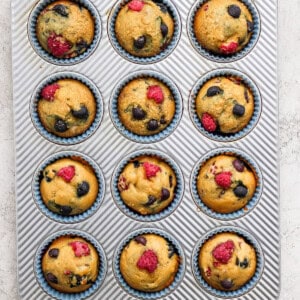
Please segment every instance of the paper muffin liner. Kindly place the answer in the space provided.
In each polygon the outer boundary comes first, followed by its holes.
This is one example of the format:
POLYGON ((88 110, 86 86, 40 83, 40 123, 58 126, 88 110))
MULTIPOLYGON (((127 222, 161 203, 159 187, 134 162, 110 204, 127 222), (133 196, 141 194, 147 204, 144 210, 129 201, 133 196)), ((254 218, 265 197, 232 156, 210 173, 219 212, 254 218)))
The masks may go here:
POLYGON ((91 56, 96 49, 101 39, 102 31, 102 24, 100 15, 96 8, 92 2, 87 0, 72 0, 73 2, 78 3, 84 7, 89 10, 89 11, 93 17, 95 26, 94 34, 94 38, 91 44, 85 52, 75 57, 71 58, 58 58, 52 55, 42 48, 38 40, 36 33, 36 28, 37 20, 41 12, 50 4, 56 0, 40 0, 33 9, 30 14, 28 22, 28 35, 31 45, 37 54, 43 59, 48 62, 56 65, 65 66, 73 65, 81 62, 85 60, 90 56, 91 56))
POLYGON ((210 151, 203 156, 201 158, 195 165, 192 171, 190 181, 190 188, 193 199, 198 208, 204 213, 210 217, 216 219, 223 221, 227 221, 232 220, 243 217, 253 210, 258 203, 260 199, 262 193, 263 187, 263 178, 262 173, 258 165, 252 157, 243 151, 239 149, 235 148, 227 148, 218 148, 210 151), (234 212, 230 213, 220 213, 216 212, 207 206, 201 199, 198 193, 197 188, 197 178, 202 165, 203 165, 211 158, 221 154, 226 154, 235 156, 243 161, 251 168, 255 175, 257 183, 256 189, 254 195, 244 207, 234 212))
POLYGON ((105 179, 101 170, 97 163, 89 157, 82 153, 74 151, 64 151, 55 153, 50 156, 40 163, 34 173, 32 183, 32 190, 33 198, 39 210, 47 217, 57 222, 66 224, 70 224, 80 222, 85 220, 90 217, 98 210, 102 203, 104 198, 105 192, 105 179), (41 194, 40 189, 40 185, 42 173, 45 168, 50 164, 60 159, 65 158, 73 158, 73 157, 81 159, 88 163, 93 169, 97 179, 99 187, 98 194, 95 201, 89 209, 82 213, 77 215, 64 216, 56 213, 50 210, 44 203, 41 194))
POLYGON ((30 103, 30 113, 33 124, 38 132, 38 133, 51 142, 62 145, 73 145, 84 141, 94 134, 100 125, 101 121, 102 121, 104 108, 102 95, 96 85, 89 79, 85 76, 81 74, 74 72, 69 72, 60 72, 52 74, 43 79, 38 85, 35 89, 32 95, 30 103), (93 94, 96 104, 96 113, 95 118, 92 124, 86 131, 79 135, 74 137, 60 137, 46 130, 41 121, 38 112, 38 103, 41 98, 41 92, 44 87, 57 81, 62 79, 73 79, 78 81, 86 85, 90 90, 93 94))
POLYGON ((183 110, 182 99, 180 92, 178 88, 172 80, 167 76, 152 70, 142 70, 131 73, 125 77, 115 86, 110 99, 110 116, 114 125, 119 132, 125 137, 130 140, 139 143, 152 143, 160 141, 170 135, 177 127, 181 119, 182 114, 183 110), (137 78, 142 78, 144 77, 149 77, 154 78, 160 81, 166 85, 170 90, 173 96, 175 103, 175 113, 173 118, 170 124, 164 129, 162 131, 152 135, 146 136, 139 135, 132 132, 127 129, 122 123, 119 117, 118 112, 118 99, 119 95, 126 84, 137 78))
POLYGON ((112 176, 111 185, 111 189, 113 198, 115 202, 118 207, 124 214, 133 219, 138 221, 147 222, 153 222, 158 221, 168 216, 174 212, 180 204, 184 191, 184 180, 182 172, 180 168, 176 162, 171 158, 163 152, 151 149, 145 149, 136 151, 126 156, 119 162, 114 171, 112 176), (177 182, 174 195, 174 198, 170 204, 164 209, 160 212, 150 215, 142 215, 134 211, 125 204, 120 195, 118 188, 118 180, 120 175, 126 166, 129 162, 136 158, 144 155, 157 157, 161 159, 169 165, 175 173, 177 182))
POLYGON ((257 8, 252 0, 240 0, 249 10, 252 16, 254 28, 253 29, 252 35, 247 45, 241 50, 236 53, 229 55, 216 54, 204 48, 198 41, 194 32, 193 26, 196 13, 199 8, 209 0, 198 0, 193 6, 190 11, 188 16, 187 25, 187 32, 191 43, 195 50, 201 55, 205 58, 218 63, 227 63, 235 61, 240 59, 244 57, 252 51, 256 44, 259 38, 261 30, 261 22, 259 12, 257 8))
POLYGON ((233 226, 223 226, 214 229, 208 232, 203 236, 200 239, 197 243, 193 251, 191 260, 192 266, 192 271, 197 282, 203 290, 216 297, 228 299, 239 297, 247 293, 253 289, 259 281, 263 273, 264 265, 264 256, 263 251, 258 241, 252 234, 245 230, 241 228, 233 226), (214 236, 219 233, 225 233, 223 232, 235 233, 242 237, 255 249, 257 262, 256 270, 252 278, 244 285, 240 288, 234 291, 224 291, 218 290, 209 285, 204 279, 201 274, 200 267, 199 269, 198 259, 201 248, 205 242, 214 236))
POLYGON ((192 121, 195 126, 202 134, 208 138, 221 142, 231 142, 242 138, 249 134, 255 127, 259 121, 262 109, 262 101, 260 92, 257 86, 251 78, 245 74, 237 70, 233 69, 226 68, 222 68, 211 71, 207 73, 198 80, 193 87, 190 94, 189 99, 189 111, 190 117, 192 121), (235 133, 222 133, 218 132, 216 133, 205 130, 197 114, 196 109, 196 98, 200 90, 205 83, 211 79, 219 76, 230 77, 237 77, 241 78, 243 83, 250 89, 253 95, 254 101, 254 109, 253 114, 248 124, 241 130, 235 133))
POLYGON ((104 281, 107 271, 107 262, 105 253, 102 247, 96 239, 89 234, 82 231, 69 229, 67 230, 63 230, 52 234, 41 243, 36 252, 34 262, 34 270, 37 281, 41 288, 50 296, 56 299, 61 300, 78 300, 85 299, 90 296, 98 290, 101 286, 104 281), (52 242, 56 239, 62 236, 66 236, 69 235, 83 238, 94 246, 97 251, 100 260, 99 271, 96 281, 92 284, 90 288, 83 292, 75 293, 63 293, 56 290, 49 285, 46 280, 43 273, 42 268, 42 259, 44 254, 52 242))
POLYGON ((136 230, 132 232, 122 239, 120 243, 116 248, 113 258, 113 271, 119 285, 130 295, 139 299, 154 299, 161 298, 166 296, 175 290, 182 280, 184 276, 185 272, 185 258, 184 251, 182 247, 178 241, 171 235, 165 231, 160 229, 147 227, 136 230), (176 275, 173 282, 167 287, 161 291, 157 292, 145 292, 134 289, 127 284, 122 275, 120 271, 120 259, 121 253, 125 246, 133 239, 138 236, 144 234, 155 234, 160 236, 164 238, 169 242, 175 247, 176 251, 180 258, 180 264, 176 275))
POLYGON ((174 24, 174 31, 172 39, 168 46, 158 54, 154 56, 148 57, 141 57, 135 56, 126 51, 119 43, 115 31, 115 23, 119 12, 124 5, 125 5, 132 0, 118 0, 115 4, 111 11, 110 15, 108 19, 108 34, 111 44, 118 54, 127 60, 134 63, 141 64, 150 64, 158 62, 164 59, 171 54, 176 47, 180 39, 181 31, 181 22, 180 15, 175 5, 169 0, 153 0, 153 2, 164 4, 167 8, 173 20, 174 24))

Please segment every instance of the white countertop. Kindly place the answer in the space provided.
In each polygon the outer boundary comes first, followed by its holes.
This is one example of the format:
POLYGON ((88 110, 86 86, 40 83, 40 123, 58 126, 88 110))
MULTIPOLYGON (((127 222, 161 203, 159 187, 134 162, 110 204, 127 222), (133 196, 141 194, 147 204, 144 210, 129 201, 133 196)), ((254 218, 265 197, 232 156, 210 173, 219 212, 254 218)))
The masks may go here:
MULTIPOLYGON (((279 146, 281 189, 280 197, 281 223, 281 291, 280 300, 300 300, 300 294, 300 162, 300 26, 300 0, 278 1, 279 9, 278 17, 279 21, 279 56, 278 60, 279 90, 279 127, 280 139, 279 146)), ((17 293, 16 264, 16 250, 15 233, 16 229, 15 212, 14 179, 14 151, 11 70, 10 16, 10 0, 0 0, 0 91, 0 189, 1 193, 0 200, 0 300, 11 300, 18 299, 17 293)))

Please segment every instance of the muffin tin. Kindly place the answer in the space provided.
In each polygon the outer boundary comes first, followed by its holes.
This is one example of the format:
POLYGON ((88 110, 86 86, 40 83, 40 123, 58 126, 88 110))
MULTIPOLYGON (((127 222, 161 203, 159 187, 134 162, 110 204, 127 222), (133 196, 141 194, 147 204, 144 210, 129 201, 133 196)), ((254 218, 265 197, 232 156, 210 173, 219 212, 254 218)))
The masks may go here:
MULTIPOLYGON (((48 295, 38 283, 42 274, 36 274, 35 262, 39 256, 40 246, 59 231, 81 231, 84 236, 91 235, 103 247, 108 263, 107 272, 101 287, 97 287, 89 299, 140 299, 139 295, 133 296, 120 287, 113 271, 114 252, 123 240, 137 230, 148 229, 165 231, 182 245, 186 261, 185 266, 186 270, 181 281, 170 294, 156 296, 148 299, 155 299, 161 296, 165 299, 195 299, 212 300, 223 296, 213 294, 200 287, 192 269, 192 253, 198 243, 209 232, 222 225, 237 227, 255 236, 261 247, 265 264, 261 276, 254 287, 243 292, 239 299, 278 299, 280 289, 279 191, 277 158, 278 120, 277 83, 276 65, 277 57, 277 2, 273 1, 256 0, 255 5, 261 20, 262 28, 257 33, 257 42, 240 60, 237 56, 229 61, 208 59, 196 52, 188 35, 189 17, 196 1, 191 0, 184 1, 172 0, 180 21, 178 43, 172 52, 156 61, 132 62, 118 53, 111 44, 109 37, 110 24, 109 19, 115 4, 108 0, 77 0, 93 8, 100 21, 99 46, 95 45, 93 55, 68 61, 49 60, 34 48, 39 46, 32 42, 34 38, 34 20, 36 8, 51 1, 21 0, 12 0, 12 42, 14 105, 16 194, 18 249, 18 279, 20 299, 71 299, 70 295, 48 295), (170 79, 177 86, 182 99, 181 117, 177 126, 164 139, 154 140, 147 144, 153 151, 158 150, 172 157, 182 171, 184 184, 183 197, 177 208, 162 219, 146 222, 129 217, 118 208, 112 197, 110 184, 112 179, 113 172, 120 161, 134 151, 143 151, 145 147, 143 141, 129 139, 118 132, 108 113, 111 109, 110 102, 115 86, 124 78, 135 72, 141 72, 146 69, 152 72, 157 72, 170 79), (79 143, 72 142, 65 144, 46 139, 38 133, 31 118, 30 102, 36 88, 43 79, 50 77, 58 72, 74 72, 90 79, 101 92, 104 112, 102 122, 95 132, 79 143), (237 70, 249 76, 257 87, 261 96, 262 111, 255 127, 233 141, 215 140, 202 135, 194 125, 189 114, 189 97, 194 86, 207 72, 225 67, 237 70), (75 151, 91 158, 102 169, 106 188, 101 206, 92 214, 75 223, 50 219, 39 211, 36 205, 31 189, 35 171, 41 162, 61 150, 68 151, 75 151), (238 219, 220 220, 202 213, 193 200, 189 187, 192 171, 197 162, 208 153, 225 147, 235 148, 242 153, 249 153, 260 169, 263 179, 262 193, 258 202, 249 214, 242 215, 238 219)), ((226 299, 236 297, 230 294, 226 299)))

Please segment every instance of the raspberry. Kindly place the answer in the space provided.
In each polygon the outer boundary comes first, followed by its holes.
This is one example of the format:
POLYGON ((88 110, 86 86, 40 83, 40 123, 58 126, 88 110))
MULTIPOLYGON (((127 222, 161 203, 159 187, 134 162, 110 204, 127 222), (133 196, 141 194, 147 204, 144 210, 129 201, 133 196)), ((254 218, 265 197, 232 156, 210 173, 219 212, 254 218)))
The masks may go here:
POLYGON ((206 131, 207 130, 209 132, 214 132, 216 130, 217 126, 213 118, 210 114, 206 113, 205 112, 202 116, 201 120, 202 124, 206 131))
POLYGON ((222 44, 220 48, 221 52, 224 54, 231 54, 236 52, 238 45, 238 43, 236 42, 231 42, 228 44, 222 44))
POLYGON ((72 247, 72 248, 74 252, 76 257, 79 257, 86 256, 90 255, 90 250, 88 244, 79 241, 75 241, 68 244, 72 247))
POLYGON ((137 266, 138 268, 147 270, 149 273, 153 273, 156 269, 158 264, 158 259, 156 253, 152 250, 146 250, 139 259, 137 263, 137 266))
POLYGON ((71 273, 71 271, 69 270, 64 270, 64 275, 70 275, 71 273))
POLYGON ((41 92, 41 95, 43 99, 47 100, 52 102, 54 100, 54 96, 57 90, 60 88, 58 84, 56 83, 49 85, 44 87, 41 92))
POLYGON ((209 266, 205 272, 205 275, 208 277, 210 277, 212 273, 210 268, 209 266))
POLYGON ((75 167, 73 166, 70 166, 62 168, 57 172, 57 176, 59 176, 63 178, 65 182, 70 182, 74 176, 75 174, 75 167))
POLYGON ((143 1, 139 0, 132 0, 130 3, 129 1, 128 8, 131 10, 139 12, 143 9, 144 3, 143 1))
POLYGON ((207 11, 209 7, 209 5, 207 3, 204 7, 204 11, 207 11))
POLYGON ((228 262, 231 258, 235 247, 233 241, 229 240, 216 246, 213 251, 212 254, 215 259, 223 264, 227 264, 228 262))
POLYGON ((220 173, 215 175, 215 181, 217 184, 219 186, 225 189, 228 189, 230 187, 231 183, 231 179, 232 173, 230 172, 222 172, 220 173))
POLYGON ((120 192, 122 192, 128 189, 128 185, 125 177, 124 176, 120 176, 118 182, 118 188, 120 192))
POLYGON ((51 33, 49 37, 48 36, 47 44, 50 51, 53 55, 57 57, 61 57, 71 49, 71 47, 69 43, 60 35, 56 35, 55 33, 51 33))
POLYGON ((161 104, 164 100, 164 95, 162 89, 157 85, 153 86, 150 86, 148 89, 147 94, 147 98, 149 99, 153 99, 157 104, 161 104))
POLYGON ((155 177, 157 172, 161 171, 161 168, 158 166, 148 162, 144 162, 143 165, 146 175, 147 179, 152 178, 150 177, 155 177))

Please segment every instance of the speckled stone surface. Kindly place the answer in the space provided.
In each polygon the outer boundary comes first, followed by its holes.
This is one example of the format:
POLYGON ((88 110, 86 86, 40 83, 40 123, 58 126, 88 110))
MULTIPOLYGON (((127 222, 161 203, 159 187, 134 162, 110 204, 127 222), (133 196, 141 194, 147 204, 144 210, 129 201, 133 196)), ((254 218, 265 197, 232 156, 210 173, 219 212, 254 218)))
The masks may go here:
MULTIPOLYGON (((279 10, 279 58, 278 62, 279 104, 279 122, 280 138, 279 149, 281 180, 280 186, 281 190, 280 198, 281 214, 281 281, 281 293, 280 300, 298 300, 300 296, 300 262, 298 258, 300 251, 300 122, 300 21, 300 7, 299 0, 292 0, 288 1, 278 0, 279 10)), ((0 188, 1 192, 0 203, 0 300, 12 300, 19 299, 17 293, 16 256, 16 231, 14 185, 14 145, 11 75, 10 12, 10 0, 0 0, 0 34, 1 38, 0 47, 0 84, 1 88, 0 105, 0 188)))

